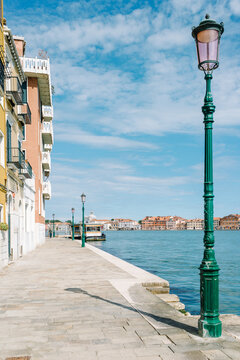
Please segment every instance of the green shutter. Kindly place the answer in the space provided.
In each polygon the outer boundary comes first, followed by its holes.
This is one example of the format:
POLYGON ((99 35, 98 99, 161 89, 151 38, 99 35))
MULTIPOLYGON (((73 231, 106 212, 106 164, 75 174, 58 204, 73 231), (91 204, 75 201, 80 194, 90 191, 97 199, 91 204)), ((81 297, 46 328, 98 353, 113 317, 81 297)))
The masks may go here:
POLYGON ((22 84, 23 98, 22 96, 23 99, 23 103, 26 104, 27 102, 27 82, 26 81, 22 83, 22 84))
POLYGON ((8 162, 11 161, 12 157, 11 141, 11 127, 8 121, 7 122, 7 158, 8 162))

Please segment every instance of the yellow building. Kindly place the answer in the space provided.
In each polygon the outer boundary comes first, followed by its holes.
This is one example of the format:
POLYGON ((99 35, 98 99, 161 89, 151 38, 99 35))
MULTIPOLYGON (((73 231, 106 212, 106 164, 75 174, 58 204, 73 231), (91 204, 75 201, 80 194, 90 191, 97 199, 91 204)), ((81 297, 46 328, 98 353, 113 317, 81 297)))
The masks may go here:
POLYGON ((0 222, 6 222, 6 191, 7 193, 6 184, 7 177, 6 166, 6 127, 5 106, 5 96, 4 87, 5 67, 4 44, 3 20, 3 0, 0 0, 0 222))

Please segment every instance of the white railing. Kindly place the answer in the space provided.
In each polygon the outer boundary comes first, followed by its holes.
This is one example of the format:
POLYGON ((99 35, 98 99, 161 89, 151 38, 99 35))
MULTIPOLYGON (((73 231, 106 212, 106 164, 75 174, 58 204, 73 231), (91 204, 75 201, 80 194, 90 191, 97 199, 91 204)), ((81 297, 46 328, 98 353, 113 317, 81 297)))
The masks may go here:
POLYGON ((43 133, 47 133, 53 135, 53 129, 52 122, 48 122, 44 121, 43 124, 43 133))
POLYGON ((42 114, 44 118, 48 119, 52 119, 53 117, 53 107, 51 106, 42 106, 42 114))
POLYGON ((50 74, 50 66, 49 59, 43 60, 45 59, 33 58, 21 57, 22 66, 25 73, 26 72, 41 73, 46 74, 50 74))
POLYGON ((42 162, 43 166, 49 168, 50 170, 51 166, 51 160, 50 153, 48 152, 43 152, 42 155, 42 162))
POLYGON ((51 151, 52 149, 52 144, 44 144, 44 151, 51 151))
POLYGON ((51 197, 51 185, 50 181, 44 181, 43 184, 43 196, 48 199, 52 198, 51 197))

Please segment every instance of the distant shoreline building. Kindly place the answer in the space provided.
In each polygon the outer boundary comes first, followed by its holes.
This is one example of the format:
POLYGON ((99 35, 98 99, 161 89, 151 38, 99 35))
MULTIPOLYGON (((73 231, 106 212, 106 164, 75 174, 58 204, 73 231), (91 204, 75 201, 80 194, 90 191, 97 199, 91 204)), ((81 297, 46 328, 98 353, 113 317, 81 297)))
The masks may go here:
POLYGON ((220 221, 219 228, 223 230, 239 230, 240 228, 240 215, 236 214, 230 214, 220 219, 220 221))

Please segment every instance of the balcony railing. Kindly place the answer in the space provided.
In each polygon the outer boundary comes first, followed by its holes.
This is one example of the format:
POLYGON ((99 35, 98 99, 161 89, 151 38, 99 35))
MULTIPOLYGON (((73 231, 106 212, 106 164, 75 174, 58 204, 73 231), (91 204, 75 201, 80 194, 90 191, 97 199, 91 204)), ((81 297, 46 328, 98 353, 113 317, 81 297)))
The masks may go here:
POLYGON ((32 58, 22 57, 21 59, 24 72, 26 72, 48 74, 50 73, 49 59, 43 60, 45 59, 32 58))
POLYGON ((31 124, 31 111, 29 107, 28 103, 22 105, 18 105, 18 114, 22 116, 24 118, 24 122, 27 124, 31 124))
POLYGON ((22 170, 21 168, 20 174, 24 176, 24 177, 29 179, 32 178, 33 172, 32 173, 32 168, 28 161, 24 160, 23 159, 22 166, 22 170))
POLYGON ((42 106, 42 115, 45 121, 46 120, 52 120, 53 116, 53 107, 51 106, 42 106))
POLYGON ((24 161, 25 163, 24 155, 20 149, 18 148, 8 148, 7 151, 7 161, 8 165, 14 165, 16 168, 21 169, 23 165, 24 161))
POLYGON ((19 80, 18 77, 14 76, 16 77, 11 77, 7 79, 6 80, 6 94, 12 96, 17 104, 22 104, 23 98, 23 91, 19 80))
POLYGON ((49 200, 51 197, 51 185, 50 181, 44 181, 43 184, 43 197, 47 200, 49 200))
POLYGON ((51 151, 52 149, 52 144, 44 144, 44 151, 51 151))
POLYGON ((50 106, 52 105, 52 89, 51 85, 50 64, 49 59, 43 59, 33 58, 21 57, 22 66, 25 73, 27 77, 36 77, 39 79, 38 84, 39 87, 40 99, 43 105, 50 106))
POLYGON ((0 87, 1 85, 3 92, 4 90, 4 86, 5 70, 5 65, 4 65, 5 63, 3 47, 1 45, 0 47, 0 87))
POLYGON ((43 140, 44 144, 52 144, 53 142, 53 131, 52 122, 48 122, 44 121, 43 123, 43 127, 42 132, 43 140))
POLYGON ((43 152, 42 155, 42 163, 44 170, 50 170, 51 166, 51 160, 50 153, 48 152, 43 152))

